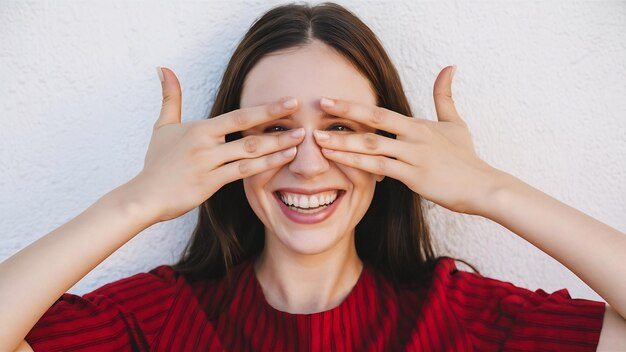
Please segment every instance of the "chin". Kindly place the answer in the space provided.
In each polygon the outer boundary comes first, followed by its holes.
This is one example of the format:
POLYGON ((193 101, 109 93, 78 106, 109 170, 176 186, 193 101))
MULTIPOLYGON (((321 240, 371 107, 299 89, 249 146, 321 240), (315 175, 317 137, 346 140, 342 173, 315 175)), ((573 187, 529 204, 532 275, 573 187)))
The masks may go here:
MULTIPOLYGON (((318 228, 314 229, 301 229, 297 230, 293 229, 286 231, 274 232, 274 240, 281 242, 281 245, 295 254, 306 255, 314 255, 329 251, 338 246, 339 243, 345 240, 338 232, 328 228, 318 228)), ((266 231, 266 234, 269 235, 270 231, 266 231)))

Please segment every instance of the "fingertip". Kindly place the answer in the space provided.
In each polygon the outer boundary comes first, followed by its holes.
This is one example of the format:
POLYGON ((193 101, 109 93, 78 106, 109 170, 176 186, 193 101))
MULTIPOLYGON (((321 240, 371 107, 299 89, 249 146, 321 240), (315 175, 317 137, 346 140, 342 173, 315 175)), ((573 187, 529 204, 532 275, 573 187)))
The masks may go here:
POLYGON ((320 106, 324 107, 325 108, 333 108, 335 105, 335 100, 327 97, 321 97, 320 102, 320 106))
POLYGON ((323 141, 330 139, 330 134, 326 132, 319 130, 314 130, 313 133, 316 139, 323 141))
POLYGON ((295 146, 288 149, 282 151, 281 153, 284 157, 289 158, 290 158, 294 157, 297 151, 297 149, 295 146))
POLYGON ((298 101, 295 97, 287 96, 289 97, 284 97, 281 99, 283 108, 288 110, 295 109, 298 105, 298 101))
POLYGON ((450 66, 452 67, 450 75, 450 80, 452 81, 456 72, 457 68, 457 66, 455 65, 450 66))
POLYGON ((158 68, 157 73, 161 72, 163 78, 162 82, 170 84, 174 84, 179 81, 174 71, 169 68, 161 66, 158 66, 158 68))
POLYGON ((300 139, 305 136, 305 129, 301 127, 302 128, 295 129, 289 132, 291 137, 296 139, 300 139))
POLYGON ((163 83, 165 80, 163 73, 163 72, 160 66, 156 66, 156 68, 157 74, 161 83, 163 83))

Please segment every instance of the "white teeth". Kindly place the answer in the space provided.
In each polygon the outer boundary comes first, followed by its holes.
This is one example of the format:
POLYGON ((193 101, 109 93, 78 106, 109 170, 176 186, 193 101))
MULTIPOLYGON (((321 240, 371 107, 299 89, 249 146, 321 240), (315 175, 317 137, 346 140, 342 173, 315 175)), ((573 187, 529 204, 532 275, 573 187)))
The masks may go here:
POLYGON ((339 190, 337 190, 319 193, 314 195, 307 195, 283 192, 279 192, 280 197, 283 202, 287 205, 294 206, 302 209, 317 208, 332 203, 337 198, 339 190))
POLYGON ((299 206, 299 201, 298 197, 294 196, 292 197, 290 194, 290 200, 293 199, 292 203, 290 203, 297 207, 299 206))
POLYGON ((305 208, 309 208, 309 199, 307 196, 301 195, 299 199, 299 203, 298 207, 305 208))
POLYGON ((297 207, 289 206, 289 208, 297 212, 306 214, 310 214, 319 212, 328 207, 328 205, 324 205, 316 208, 308 209, 297 208, 299 207, 297 207))

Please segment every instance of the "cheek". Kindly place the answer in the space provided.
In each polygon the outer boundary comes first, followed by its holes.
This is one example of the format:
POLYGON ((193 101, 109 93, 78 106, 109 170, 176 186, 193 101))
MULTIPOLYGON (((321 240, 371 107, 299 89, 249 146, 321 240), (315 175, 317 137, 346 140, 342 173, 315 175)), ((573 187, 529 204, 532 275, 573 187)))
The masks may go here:
POLYGON ((259 206, 260 199, 259 198, 265 191, 265 187, 275 174, 276 174, 277 170, 268 170, 252 176, 243 179, 243 184, 246 197, 250 205, 256 212, 259 206))
POLYGON ((377 182, 376 183, 377 176, 371 173, 358 169, 343 165, 336 165, 348 179, 353 187, 351 196, 348 200, 352 219, 350 219, 349 226, 355 227, 362 219, 371 205, 375 191, 377 182))
POLYGON ((337 163, 335 164, 338 168, 350 181, 353 185, 354 191, 361 192, 373 192, 374 188, 375 188, 377 176, 376 175, 359 169, 337 163))

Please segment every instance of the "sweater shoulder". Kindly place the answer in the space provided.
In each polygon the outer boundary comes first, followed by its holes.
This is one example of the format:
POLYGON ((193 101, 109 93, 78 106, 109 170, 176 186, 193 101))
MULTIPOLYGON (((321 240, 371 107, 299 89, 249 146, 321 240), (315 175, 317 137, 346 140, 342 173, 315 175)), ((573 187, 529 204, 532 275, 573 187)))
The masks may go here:
POLYGON ((168 265, 160 265, 148 271, 135 274, 106 284, 84 295, 85 299, 97 295, 117 295, 123 292, 131 294, 143 291, 148 291, 173 289, 177 286, 181 284, 181 276, 168 265))

